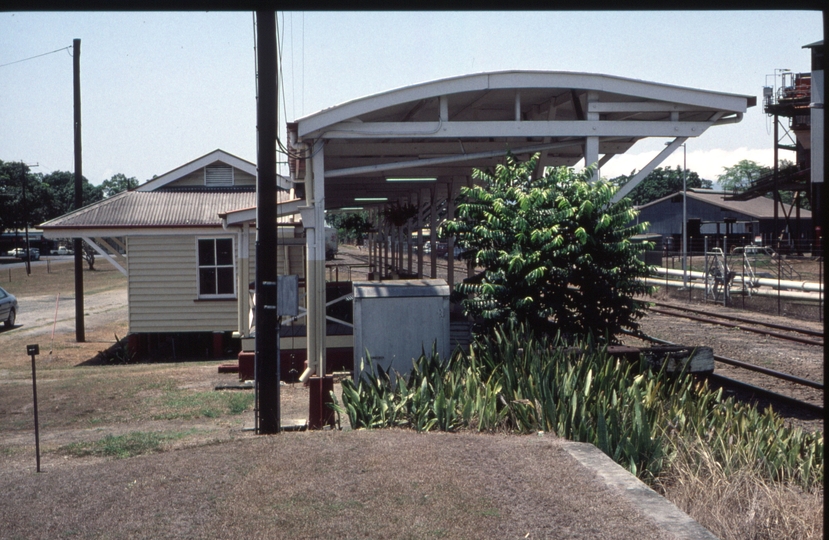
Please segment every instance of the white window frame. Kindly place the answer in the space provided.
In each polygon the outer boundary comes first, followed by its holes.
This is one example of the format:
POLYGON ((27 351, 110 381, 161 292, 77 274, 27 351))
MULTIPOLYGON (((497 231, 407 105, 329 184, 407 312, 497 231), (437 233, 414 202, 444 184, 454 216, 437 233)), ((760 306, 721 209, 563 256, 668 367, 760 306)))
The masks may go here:
MULTIPOLYGON (((201 236, 195 238, 196 272, 196 294, 198 299, 233 299, 237 298, 237 267, 236 244, 235 237, 231 236, 201 236), (201 268, 213 268, 215 269, 232 267, 233 273, 233 293, 226 293, 202 294, 201 289, 201 268), (232 265, 219 265, 216 256, 216 240, 231 240, 232 265), (203 265, 199 259, 200 254, 199 245, 199 241, 209 240, 213 241, 214 259, 214 264, 211 265, 207 264, 203 265)), ((218 278, 215 283, 218 287, 218 278)))
POLYGON ((231 186, 235 185, 235 172, 233 167, 229 165, 223 164, 215 164, 215 163, 204 167, 204 185, 207 187, 222 187, 231 186), (222 182, 216 182, 208 183, 208 169, 230 169, 230 180, 222 182))

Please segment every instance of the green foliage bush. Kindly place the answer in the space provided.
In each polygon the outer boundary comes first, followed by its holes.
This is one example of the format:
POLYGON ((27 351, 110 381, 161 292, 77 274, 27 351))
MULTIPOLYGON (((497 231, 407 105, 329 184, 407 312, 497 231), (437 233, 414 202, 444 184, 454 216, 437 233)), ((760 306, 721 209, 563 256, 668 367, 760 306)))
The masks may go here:
POLYGON ((653 481, 679 448, 704 443, 726 470, 735 470, 745 465, 761 463, 769 479, 795 482, 807 487, 823 482, 823 435, 786 427, 773 411, 759 412, 755 407, 724 398, 690 375, 670 376, 663 372, 653 372, 645 361, 634 363, 608 356, 606 349, 589 341, 568 343, 561 339, 538 338, 523 325, 507 325, 488 336, 477 338, 468 355, 459 350, 446 361, 433 352, 419 356, 408 376, 387 373, 369 359, 360 381, 343 380, 342 406, 333 395, 337 414, 347 416, 352 428, 410 427, 419 431, 468 429, 522 433, 546 431, 571 440, 592 443, 624 467, 646 481, 653 481))
POLYGON ((614 336, 624 329, 635 330, 645 307, 633 297, 651 292, 644 280, 650 269, 637 255, 649 248, 649 244, 631 242, 630 238, 645 231, 646 223, 635 224, 636 212, 627 198, 613 204, 612 198, 618 188, 604 181, 590 182, 594 167, 579 173, 564 167, 551 169, 541 177, 534 176, 538 155, 523 164, 508 154, 505 165, 499 165, 494 172, 475 170, 472 175, 482 184, 461 189, 462 200, 458 206, 457 219, 445 221, 442 232, 456 236, 457 241, 484 271, 475 281, 468 280, 456 287, 459 292, 472 296, 462 301, 466 313, 497 324, 512 319, 528 324, 535 330, 551 334, 557 331, 570 335, 614 336))

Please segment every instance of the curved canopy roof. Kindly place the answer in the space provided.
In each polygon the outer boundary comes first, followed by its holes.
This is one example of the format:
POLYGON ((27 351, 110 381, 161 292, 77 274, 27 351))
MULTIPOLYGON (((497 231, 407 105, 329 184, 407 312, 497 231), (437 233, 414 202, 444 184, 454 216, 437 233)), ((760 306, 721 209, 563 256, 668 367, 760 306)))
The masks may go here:
MULTIPOLYGON (((508 150, 525 156, 541 150, 541 166, 572 166, 584 159, 602 164, 617 154, 624 153, 637 141, 647 137, 667 137, 679 140, 676 146, 689 137, 700 136, 709 126, 739 121, 747 108, 756 105, 756 97, 675 86, 601 74, 537 71, 506 71, 460 76, 404 87, 347 102, 301 118, 288 126, 293 154, 318 152, 322 141, 325 176, 325 207, 330 208, 354 206, 356 197, 387 197, 390 202, 421 187, 436 185, 445 197, 449 179, 464 183, 473 168, 488 168, 500 163, 508 150), (392 182, 388 179, 436 177, 438 182, 392 182)), ((292 176, 301 179, 304 175, 301 160, 291 159, 292 176)))

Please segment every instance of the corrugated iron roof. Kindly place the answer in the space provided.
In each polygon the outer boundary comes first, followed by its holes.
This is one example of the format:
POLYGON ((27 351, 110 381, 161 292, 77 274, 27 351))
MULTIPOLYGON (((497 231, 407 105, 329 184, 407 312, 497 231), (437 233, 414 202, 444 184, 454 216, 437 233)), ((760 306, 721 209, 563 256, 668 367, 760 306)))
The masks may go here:
MULTIPOLYGON (((757 219, 770 219, 774 218, 774 200, 764 197, 759 197, 749 200, 744 201, 730 200, 725 200, 726 193, 719 191, 712 191, 708 192, 698 189, 691 190, 689 189, 687 193, 689 199, 693 199, 713 205, 722 208, 747 215, 757 219)), ((654 205, 671 198, 682 192, 678 192, 639 207, 640 209, 654 205)), ((802 218, 811 218, 811 212, 805 209, 801 209, 800 214, 802 218)), ((780 219, 784 217, 782 211, 778 210, 780 219)))
MULTIPOLYGON (((707 193, 688 191, 688 197, 692 198, 730 210, 741 213, 760 219, 770 219, 774 217, 774 200, 766 197, 759 197, 746 201, 724 200, 725 195, 717 192, 707 193)), ((811 213, 809 210, 801 209, 800 214, 802 218, 811 218, 811 213)), ((778 208, 779 217, 783 219, 783 212, 778 208)))
MULTIPOLYGON (((252 185, 250 188, 210 189, 199 188, 181 189, 164 189, 148 192, 128 191, 56 218, 40 225, 43 229, 70 228, 92 228, 222 226, 219 213, 256 206, 256 193, 252 185)), ((279 192, 278 196, 280 200, 289 198, 286 193, 279 192)))

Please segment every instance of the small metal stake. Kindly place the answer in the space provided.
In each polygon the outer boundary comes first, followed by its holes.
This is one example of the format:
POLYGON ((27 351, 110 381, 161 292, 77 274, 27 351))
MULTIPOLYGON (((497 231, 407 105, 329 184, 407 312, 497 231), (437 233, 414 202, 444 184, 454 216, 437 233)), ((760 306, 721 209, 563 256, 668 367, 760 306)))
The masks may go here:
POLYGON ((36 377, 35 358, 39 353, 39 345, 36 344, 32 345, 27 345, 27 354, 31 355, 32 361, 32 371, 33 393, 34 417, 36 449, 36 455, 37 473, 41 472, 40 461, 39 434, 39 425, 37 400, 36 377))

